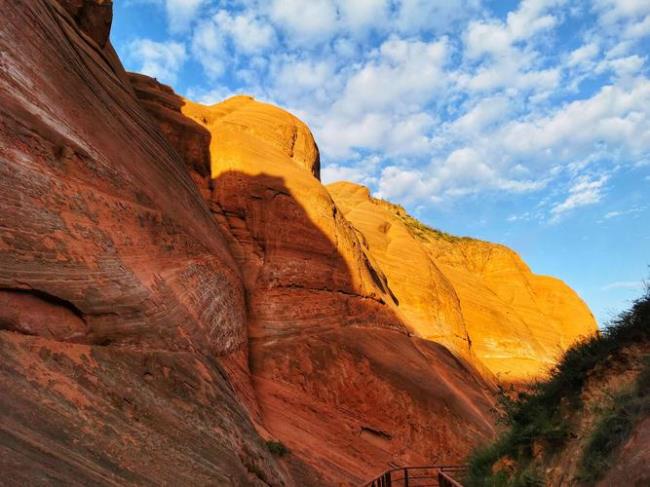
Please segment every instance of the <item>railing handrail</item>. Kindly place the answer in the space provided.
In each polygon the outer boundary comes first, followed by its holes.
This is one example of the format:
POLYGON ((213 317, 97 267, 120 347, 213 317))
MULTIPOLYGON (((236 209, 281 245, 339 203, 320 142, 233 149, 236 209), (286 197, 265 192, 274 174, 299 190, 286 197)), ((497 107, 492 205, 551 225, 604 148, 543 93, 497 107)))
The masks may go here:
POLYGON ((452 477, 448 475, 443 471, 439 471, 438 476, 438 482, 440 487, 463 487, 462 484, 452 477))
MULTIPOLYGON (((397 467, 386 470, 371 480, 365 483, 362 487, 373 487, 373 485, 384 485, 376 482, 381 482, 381 478, 385 478, 395 472, 404 472, 408 475, 407 471, 418 470, 436 470, 435 474, 431 478, 437 477, 438 473, 453 472, 459 472, 467 470, 468 466, 463 464, 460 465, 456 464, 444 464, 440 465, 429 465, 419 466, 397 467)), ((463 487, 458 481, 447 475, 444 476, 446 477, 454 482, 456 486, 463 487)), ((394 480, 403 480, 402 478, 394 480)))

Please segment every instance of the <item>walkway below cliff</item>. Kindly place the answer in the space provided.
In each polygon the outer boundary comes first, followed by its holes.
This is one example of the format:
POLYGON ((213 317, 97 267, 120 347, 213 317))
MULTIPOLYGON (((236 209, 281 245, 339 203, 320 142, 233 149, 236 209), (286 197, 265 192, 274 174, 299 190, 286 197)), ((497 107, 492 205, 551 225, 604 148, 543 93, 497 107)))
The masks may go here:
POLYGON ((384 472, 374 479, 362 485, 362 487, 463 487, 461 483, 456 479, 465 472, 467 467, 463 465, 434 465, 430 466, 404 467, 391 469, 384 472))

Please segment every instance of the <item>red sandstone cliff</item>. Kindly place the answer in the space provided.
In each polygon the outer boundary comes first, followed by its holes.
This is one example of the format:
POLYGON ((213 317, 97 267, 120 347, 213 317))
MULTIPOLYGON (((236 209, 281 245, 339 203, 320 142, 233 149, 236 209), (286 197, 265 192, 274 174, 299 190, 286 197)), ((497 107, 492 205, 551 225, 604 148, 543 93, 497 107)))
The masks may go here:
MULTIPOLYGON (((168 89, 138 75, 131 75, 134 86, 163 132, 171 132, 171 143, 182 139, 174 134, 185 131, 186 122, 178 126, 175 122, 181 112, 211 134, 210 152, 211 180, 202 179, 193 169, 194 152, 175 144, 193 174, 241 269, 246 293, 251 371, 256 401, 260 408, 263 427, 289 447, 293 454, 320 472, 330 486, 346 480, 354 485, 390 465, 459 461, 476 441, 492 437, 491 388, 461 355, 456 357, 437 343, 410 336, 396 299, 366 243, 340 212, 318 177, 319 154, 308 127, 287 112, 247 97, 236 97, 207 108, 178 98, 170 105, 168 89)), ((461 334, 459 349, 468 345, 461 334)))
MULTIPOLYGON (((333 485, 346 481, 356 483, 390 465, 459 461, 473 445, 493 435, 491 366, 470 345, 479 318, 470 318, 466 308, 478 309, 459 287, 448 252, 441 246, 413 244, 413 236, 377 210, 367 219, 355 219, 343 194, 319 183, 320 157, 309 128, 283 110, 240 96, 207 108, 185 100, 148 77, 125 73, 108 41, 110 2, 86 0, 15 2, 0 0, 0 360, 0 468, 9 482, 33 485, 148 485, 333 485), (280 439, 293 453, 281 460, 267 452, 262 438, 280 439), (407 246, 414 259, 401 262, 384 242, 407 246), (377 220, 385 236, 368 231, 367 222, 377 220)), ((558 290, 554 299, 562 303, 566 293, 558 290)), ((497 332, 509 339, 508 327, 497 332)), ((473 270, 457 267, 471 278, 473 270)))
MULTIPOLYGON (((106 39, 89 37, 79 28, 92 2, 83 2, 82 11, 68 11, 55 1, 36 0, 27 2, 0 1, 0 324, 0 480, 9 485, 269 485, 286 485, 288 476, 266 449, 220 361, 247 348, 247 338, 243 288, 239 270, 215 222, 180 159, 137 102, 123 70, 106 39)), ((111 10, 99 8, 96 23, 111 10)))

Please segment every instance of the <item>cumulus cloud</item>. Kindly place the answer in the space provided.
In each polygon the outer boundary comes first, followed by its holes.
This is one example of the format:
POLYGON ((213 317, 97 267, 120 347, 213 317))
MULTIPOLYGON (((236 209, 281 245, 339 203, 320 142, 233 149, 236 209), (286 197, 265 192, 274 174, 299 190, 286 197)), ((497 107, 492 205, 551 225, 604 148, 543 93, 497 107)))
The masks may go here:
POLYGON ((395 15, 397 28, 404 33, 411 34, 424 31, 432 31, 436 33, 446 33, 454 24, 475 14, 479 11, 481 2, 477 0, 460 0, 456 1, 440 0, 399 0, 395 15))
POLYGON ((176 34, 185 32, 190 26, 195 19, 199 12, 201 7, 206 4, 206 0, 165 0, 165 7, 169 28, 171 32, 176 34))
POLYGON ((333 163, 323 168, 321 172, 321 179, 325 185, 337 181, 350 181, 369 186, 377 183, 377 179, 374 175, 381 162, 381 157, 374 155, 356 160, 347 165, 333 163))
POLYGON ((166 83, 175 83, 179 71, 186 59, 186 51, 183 44, 176 42, 156 42, 149 39, 135 39, 127 46, 127 57, 134 63, 139 66, 138 71, 158 79, 166 83))
POLYGON ((433 204, 483 192, 540 193, 547 206, 528 214, 557 221, 582 207, 602 202, 613 166, 640 166, 650 160, 650 84, 647 61, 642 42, 650 33, 650 3, 639 0, 601 0, 579 5, 567 0, 523 0, 510 12, 497 16, 478 0, 443 1, 433 0, 235 0, 226 3, 207 0, 141 0, 162 3, 168 12, 176 11, 176 20, 169 22, 174 42, 135 41, 129 50, 139 68, 172 83, 188 54, 203 67, 205 77, 188 94, 210 104, 233 93, 247 93, 290 109, 310 125, 321 148, 323 178, 327 181, 344 178, 367 184, 383 196, 416 204, 433 204), (564 38, 568 19, 578 28, 569 43, 564 38), (179 34, 189 28, 183 45, 179 34))
POLYGON ((275 43, 275 32, 272 26, 251 12, 244 12, 237 14, 232 14, 225 10, 219 10, 207 19, 200 22, 194 30, 191 40, 192 54, 203 67, 206 74, 213 79, 218 78, 225 73, 226 65, 231 69, 237 69, 237 56, 249 56, 259 54, 272 48, 275 43))
POLYGON ((313 0, 306 2, 299 0, 272 0, 270 7, 270 17, 294 42, 307 43, 322 41, 331 36, 337 28, 337 12, 336 5, 331 0, 313 0))

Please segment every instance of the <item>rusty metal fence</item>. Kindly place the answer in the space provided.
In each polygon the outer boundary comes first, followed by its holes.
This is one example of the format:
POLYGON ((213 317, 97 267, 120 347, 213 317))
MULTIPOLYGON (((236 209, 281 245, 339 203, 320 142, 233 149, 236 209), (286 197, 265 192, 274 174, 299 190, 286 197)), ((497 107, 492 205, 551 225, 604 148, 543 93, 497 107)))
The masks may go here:
POLYGON ((376 478, 366 483, 361 487, 463 487, 456 479, 465 472, 468 467, 461 465, 435 465, 431 466, 425 466, 396 468, 386 471, 376 478))

